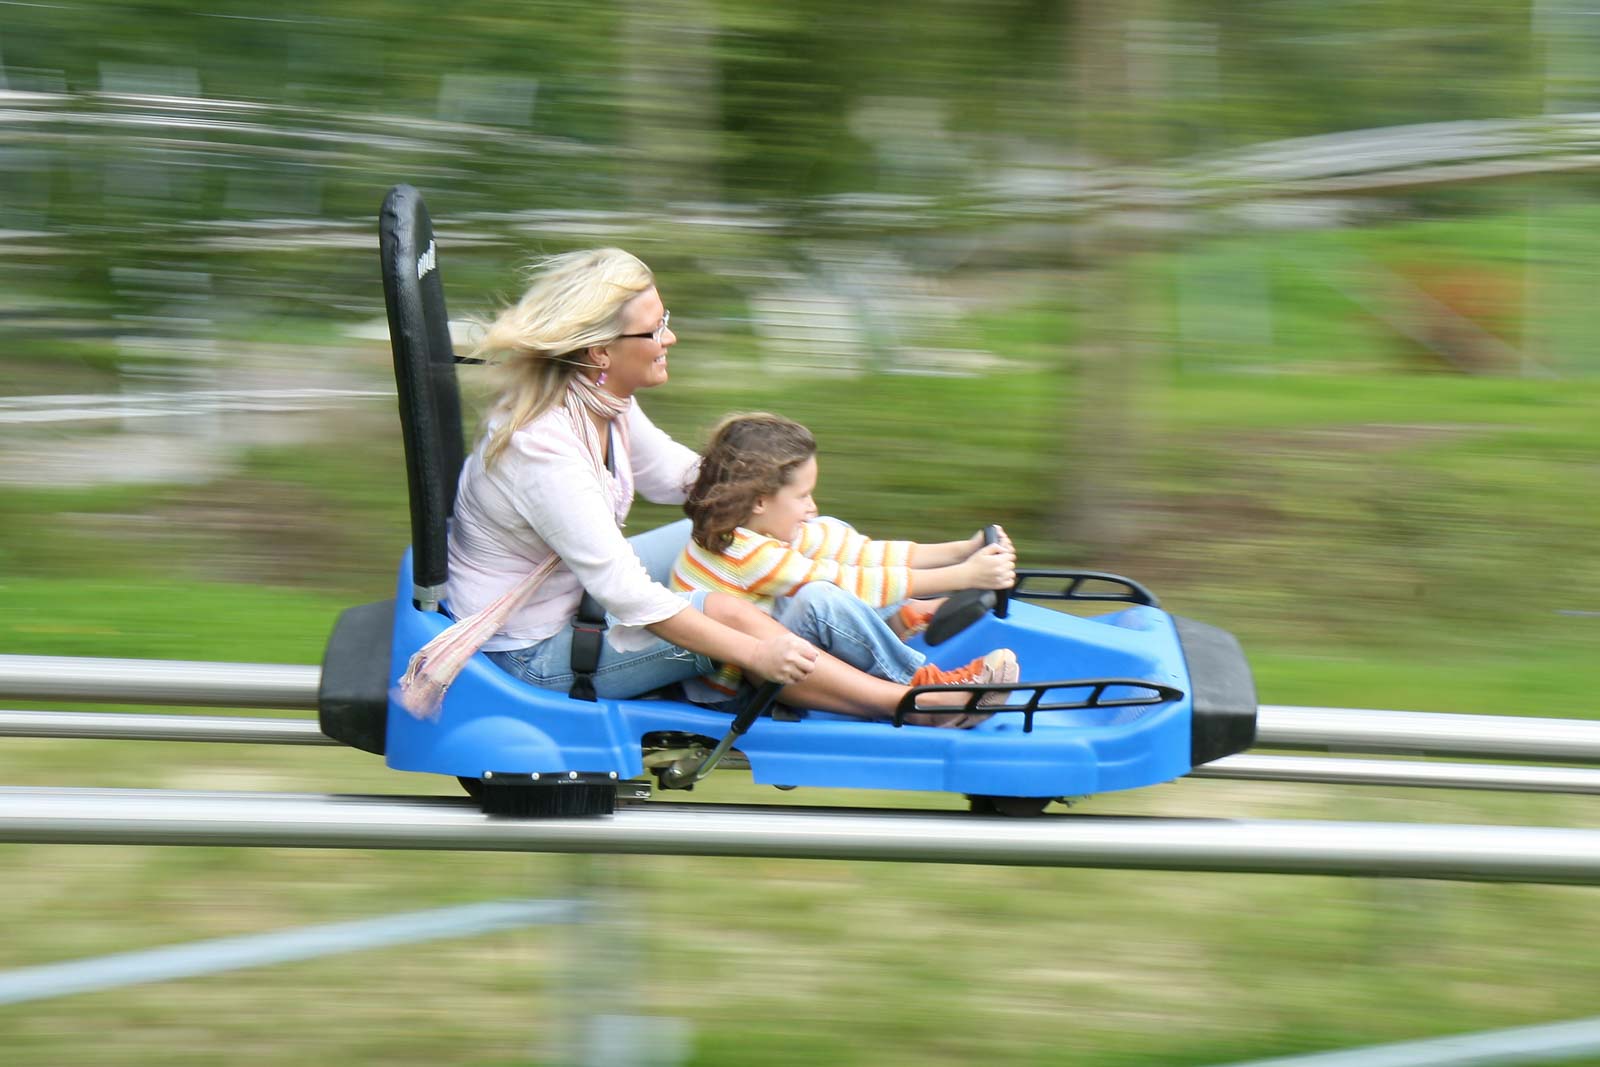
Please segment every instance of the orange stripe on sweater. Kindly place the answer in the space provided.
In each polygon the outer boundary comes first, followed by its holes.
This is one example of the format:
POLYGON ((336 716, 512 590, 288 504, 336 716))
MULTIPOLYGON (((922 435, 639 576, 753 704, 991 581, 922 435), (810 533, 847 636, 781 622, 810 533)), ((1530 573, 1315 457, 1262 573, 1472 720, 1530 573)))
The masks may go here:
MULTIPOLYGON (((749 581, 746 587, 750 592, 759 596, 771 596, 770 589, 783 569, 788 559, 789 550, 780 544, 768 543, 749 558, 753 561, 763 554, 774 554, 776 558, 772 566, 757 577, 749 581)), ((794 583, 795 587, 806 583, 815 569, 814 564, 799 582, 794 583)))
POLYGON ((694 587, 728 592, 737 595, 746 596, 748 591, 740 585, 730 580, 700 558, 690 553, 685 553, 679 561, 694 577, 700 580, 700 584, 694 587))

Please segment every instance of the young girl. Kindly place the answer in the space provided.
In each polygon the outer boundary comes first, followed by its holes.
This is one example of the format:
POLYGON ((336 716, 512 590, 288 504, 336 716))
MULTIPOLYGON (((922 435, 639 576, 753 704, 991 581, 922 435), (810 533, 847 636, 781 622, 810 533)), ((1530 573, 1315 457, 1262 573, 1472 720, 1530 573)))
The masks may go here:
MULTIPOLYGON (((727 417, 714 431, 683 509, 692 521, 693 535, 671 571, 671 588, 681 591, 700 589, 730 593, 755 602, 783 622, 804 606, 807 617, 822 617, 816 633, 800 635, 868 674, 903 684, 1011 683, 1019 676, 1013 652, 1001 648, 953 670, 940 670, 900 639, 899 633, 925 623, 925 615, 905 601, 969 588, 1002 589, 1015 583, 1015 555, 1009 539, 985 548, 980 534, 970 539, 937 544, 869 540, 838 519, 820 518, 812 498, 818 475, 815 439, 805 427, 779 415, 759 413, 727 417), (880 618, 834 626, 816 602, 842 591, 895 616, 903 628, 898 632, 880 618)), ((733 695, 741 678, 737 667, 727 666, 702 681, 718 694, 733 695)), ((993 693, 979 703, 995 704, 1004 698, 993 693)))

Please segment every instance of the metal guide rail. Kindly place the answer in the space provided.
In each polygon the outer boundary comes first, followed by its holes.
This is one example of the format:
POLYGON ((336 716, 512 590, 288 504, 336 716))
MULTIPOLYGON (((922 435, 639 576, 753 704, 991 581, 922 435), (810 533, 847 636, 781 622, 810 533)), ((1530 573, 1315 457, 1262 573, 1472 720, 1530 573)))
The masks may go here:
POLYGON ((785 807, 732 807, 670 803, 623 807, 614 816, 525 820, 485 816, 467 799, 93 789, 0 788, 0 841, 30 843, 184 845, 730 856, 1250 873, 1281 873, 1600 885, 1600 830, 1454 825, 1060 816, 1021 821, 962 813, 785 807))
POLYGON ((0 657, 0 698, 23 700, 249 708, 316 709, 320 667, 300 665, 7 655, 0 657))
MULTIPOLYGON (((1192 778, 1348 785, 1372 785, 1600 795, 1600 768, 1536 766, 1241 754, 1218 759, 1189 772, 1192 778)), ((338 743, 322 734, 315 721, 309 719, 209 716, 149 713, 73 712, 0 710, 0 737, 90 740, 123 740, 263 744, 337 747, 338 743)))

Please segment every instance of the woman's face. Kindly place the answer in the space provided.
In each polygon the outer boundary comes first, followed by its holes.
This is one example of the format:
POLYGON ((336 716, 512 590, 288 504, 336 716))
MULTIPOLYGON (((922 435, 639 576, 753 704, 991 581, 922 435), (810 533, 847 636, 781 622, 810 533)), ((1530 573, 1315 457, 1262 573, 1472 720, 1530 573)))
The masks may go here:
POLYGON ((631 397, 636 391, 661 385, 668 380, 667 351, 677 340, 676 335, 666 326, 667 312, 657 290, 653 287, 632 299, 623 309, 623 336, 593 351, 600 362, 607 362, 603 388, 619 397, 631 397), (659 341, 653 335, 659 333, 659 341))

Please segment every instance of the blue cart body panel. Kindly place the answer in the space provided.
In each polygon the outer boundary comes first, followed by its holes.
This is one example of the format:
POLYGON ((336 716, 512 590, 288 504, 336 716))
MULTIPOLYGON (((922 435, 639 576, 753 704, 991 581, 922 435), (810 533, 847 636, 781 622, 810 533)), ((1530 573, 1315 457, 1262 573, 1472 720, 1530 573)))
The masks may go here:
MULTIPOLYGON (((796 722, 762 717, 738 742, 756 782, 776 785, 936 791, 1003 796, 1071 796, 1135 788, 1170 780, 1191 770, 1191 684, 1174 618, 1158 608, 1138 605, 1092 619, 1016 601, 1005 619, 988 616, 928 654, 943 667, 963 663, 995 647, 1010 647, 1019 657, 1023 682, 1112 677, 1151 681, 1178 690, 1183 696, 1153 705, 1038 712, 1028 733, 1019 714, 1001 713, 970 730, 905 727, 810 711, 796 722)), ((642 776, 641 743, 646 734, 668 731, 718 738, 728 730, 731 715, 677 700, 651 699, 582 701, 511 678, 481 652, 473 656, 447 694, 437 718, 418 720, 396 703, 391 692, 412 654, 449 624, 447 616, 413 608, 409 552, 398 576, 390 671, 386 759, 393 768, 477 778, 489 771, 502 774, 615 773, 621 780, 642 776)))

